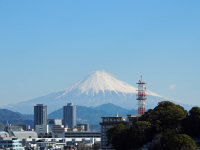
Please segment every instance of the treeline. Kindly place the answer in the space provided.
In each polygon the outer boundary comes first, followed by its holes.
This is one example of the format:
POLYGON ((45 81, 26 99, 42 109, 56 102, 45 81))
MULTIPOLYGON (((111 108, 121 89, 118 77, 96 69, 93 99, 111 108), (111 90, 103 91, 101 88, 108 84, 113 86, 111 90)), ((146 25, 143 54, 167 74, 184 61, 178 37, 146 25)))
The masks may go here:
POLYGON ((138 149, 142 147, 145 147, 151 150, 196 150, 196 144, 194 140, 200 138, 200 107, 194 107, 188 112, 182 107, 171 102, 167 101, 163 101, 158 104, 153 110, 151 109, 149 110, 143 115, 133 122, 133 126, 129 127, 127 123, 123 122, 119 124, 108 130, 107 135, 109 143, 111 143, 116 150, 120 150, 125 149, 127 150, 138 149))

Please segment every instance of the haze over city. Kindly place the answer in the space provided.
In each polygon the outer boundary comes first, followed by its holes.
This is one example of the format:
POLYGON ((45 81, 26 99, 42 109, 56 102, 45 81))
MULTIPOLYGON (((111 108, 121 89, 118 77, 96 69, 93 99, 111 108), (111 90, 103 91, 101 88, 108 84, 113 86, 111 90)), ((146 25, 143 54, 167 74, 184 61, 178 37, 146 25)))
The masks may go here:
POLYGON ((68 87, 92 72, 98 70, 104 70, 119 79, 135 87, 142 73, 148 89, 162 96, 194 105, 200 105, 199 96, 200 72, 199 67, 200 61, 199 57, 200 53, 200 29, 199 8, 200 2, 196 0, 191 2, 185 0, 181 1, 128 1, 124 2, 120 1, 82 1, 78 2, 70 1, 24 1, 0 1, 0 66, 1 70, 0 79, 0 101, 2 106, 28 100, 61 90, 68 87))

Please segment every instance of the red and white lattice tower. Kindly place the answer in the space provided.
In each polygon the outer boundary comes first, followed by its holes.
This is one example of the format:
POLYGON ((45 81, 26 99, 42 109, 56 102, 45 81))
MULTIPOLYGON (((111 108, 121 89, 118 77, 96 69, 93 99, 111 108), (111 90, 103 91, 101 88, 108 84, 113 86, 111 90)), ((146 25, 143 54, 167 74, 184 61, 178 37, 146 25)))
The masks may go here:
POLYGON ((137 96, 138 104, 138 113, 139 115, 143 115, 145 111, 145 100, 147 100, 146 95, 146 89, 145 84, 147 84, 142 81, 142 75, 141 78, 137 84, 138 84, 138 92, 137 96))

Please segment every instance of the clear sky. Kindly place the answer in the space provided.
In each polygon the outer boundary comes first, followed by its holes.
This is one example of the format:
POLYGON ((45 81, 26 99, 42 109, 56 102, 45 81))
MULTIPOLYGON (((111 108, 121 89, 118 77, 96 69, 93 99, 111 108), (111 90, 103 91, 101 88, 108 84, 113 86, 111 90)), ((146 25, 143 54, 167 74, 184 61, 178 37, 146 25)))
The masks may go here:
POLYGON ((0 0, 0 100, 1 106, 11 103, 28 100, 54 92, 67 87, 79 80, 91 72, 97 70, 103 70, 109 72, 115 77, 132 85, 135 87, 141 73, 146 82, 148 82, 148 88, 154 92, 163 96, 200 106, 200 44, 200 0, 195 0, 191 1, 185 0, 178 1, 170 0, 165 1, 157 0, 131 0, 127 1, 117 0, 85 0, 75 1, 61 0, 57 1, 53 0, 36 0, 32 1, 24 0, 0 0))

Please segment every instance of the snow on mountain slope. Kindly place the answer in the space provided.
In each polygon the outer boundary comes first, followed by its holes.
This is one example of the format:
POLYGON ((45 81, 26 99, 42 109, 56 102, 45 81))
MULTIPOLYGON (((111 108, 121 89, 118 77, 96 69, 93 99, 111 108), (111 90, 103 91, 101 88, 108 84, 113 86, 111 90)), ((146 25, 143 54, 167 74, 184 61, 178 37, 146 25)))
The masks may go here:
MULTIPOLYGON (((76 105, 83 106, 96 106, 101 105, 107 103, 111 103, 123 107, 127 109, 137 109, 137 102, 136 98, 137 88, 134 87, 113 77, 109 74, 103 71, 97 71, 93 72, 78 82, 66 89, 56 92, 43 96, 30 100, 19 103, 12 105, 7 106, 7 108, 16 111, 23 113, 33 113, 33 106, 37 104, 41 104, 42 103, 48 106, 48 112, 51 112, 61 108, 69 102, 71 102, 76 105)), ((161 101, 165 100, 169 100, 169 99, 161 96, 148 90, 147 93, 146 109, 153 108, 161 101)))
MULTIPOLYGON (((85 93, 86 95, 91 94, 93 95, 98 93, 101 92, 105 93, 105 91, 115 92, 116 94, 121 93, 125 93, 125 94, 129 93, 132 94, 136 94, 137 92, 137 88, 134 87, 113 77, 109 74, 103 71, 95 71, 97 72, 92 72, 90 75, 78 82, 73 85, 69 88, 65 90, 64 91, 63 95, 65 95, 70 92, 74 90, 80 90, 80 93, 78 94, 82 94, 85 93)), ((149 95, 161 97, 161 96, 148 90, 147 93, 149 95)))
POLYGON ((107 90, 108 91, 113 91, 117 93, 119 92, 126 93, 134 93, 136 92, 136 88, 131 86, 128 84, 118 80, 107 73, 103 71, 98 71, 91 73, 88 77, 80 81, 76 84, 73 86, 72 86, 71 90, 76 89, 80 89, 81 91, 81 93, 86 93, 87 95, 90 91, 93 95, 94 93, 98 94, 101 90, 103 93, 107 90))

